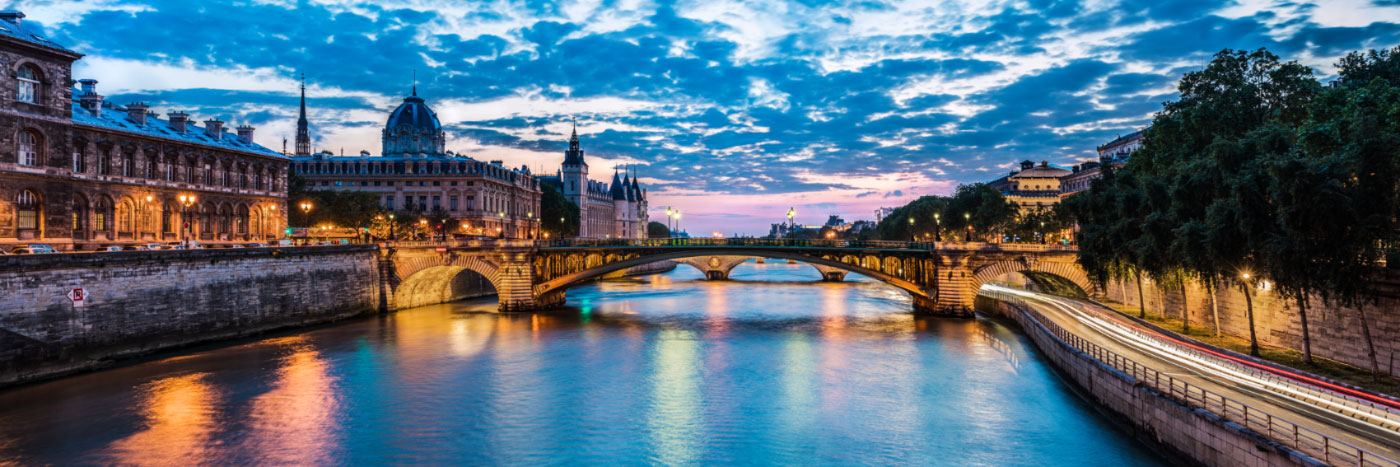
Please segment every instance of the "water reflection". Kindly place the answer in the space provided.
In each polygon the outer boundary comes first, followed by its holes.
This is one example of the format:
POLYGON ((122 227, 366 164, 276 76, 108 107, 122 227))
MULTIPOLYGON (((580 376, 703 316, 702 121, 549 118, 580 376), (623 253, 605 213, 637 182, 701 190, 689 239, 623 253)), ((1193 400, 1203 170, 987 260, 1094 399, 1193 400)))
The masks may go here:
POLYGON ((247 421, 249 435, 246 442, 238 446, 239 453, 249 455, 259 463, 278 465, 303 465, 328 462, 338 447, 337 433, 340 404, 335 377, 330 375, 327 363, 303 336, 271 340, 270 344, 284 347, 290 353, 280 359, 275 379, 270 390, 252 399, 247 421))
POLYGON ((214 387, 207 382, 207 372, 161 378, 139 388, 142 426, 139 431, 113 442, 104 449, 103 463, 146 466, 206 464, 219 457, 216 451, 218 444, 213 442, 214 434, 219 427, 215 417, 219 395, 214 387))
POLYGON ((496 314, 491 299, 428 307, 95 373, 0 393, 0 464, 115 464, 148 465, 253 464, 296 465, 473 464, 482 465, 749 464, 881 465, 885 464, 1072 465, 1154 464, 1149 455, 1072 395, 1018 334, 993 321, 912 318, 904 292, 852 274, 846 283, 821 283, 816 269, 797 263, 748 264, 735 268, 729 282, 707 282, 690 267, 659 275, 589 284, 569 290, 569 309, 551 314, 496 314))

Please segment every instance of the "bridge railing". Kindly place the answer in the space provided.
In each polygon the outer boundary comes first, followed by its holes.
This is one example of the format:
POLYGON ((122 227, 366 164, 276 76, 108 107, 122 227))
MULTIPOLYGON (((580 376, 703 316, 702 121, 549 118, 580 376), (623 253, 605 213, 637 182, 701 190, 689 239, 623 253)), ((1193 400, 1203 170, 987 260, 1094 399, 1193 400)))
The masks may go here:
POLYGON ((991 243, 981 242, 913 242, 866 240, 789 239, 739 238, 652 238, 648 239, 567 239, 538 241, 538 246, 544 248, 558 248, 643 247, 781 247, 872 249, 930 250, 993 250, 1016 251, 1071 251, 1073 247, 1051 244, 991 243))
POLYGON ((998 295, 997 300, 1013 303, 1056 338, 1060 343, 1124 373, 1157 392, 1188 406, 1199 408, 1245 427, 1304 454, 1332 465, 1400 467, 1400 463, 1294 423, 1265 411, 1192 384, 1147 366, 1100 346, 1065 329, 1022 300, 998 295))

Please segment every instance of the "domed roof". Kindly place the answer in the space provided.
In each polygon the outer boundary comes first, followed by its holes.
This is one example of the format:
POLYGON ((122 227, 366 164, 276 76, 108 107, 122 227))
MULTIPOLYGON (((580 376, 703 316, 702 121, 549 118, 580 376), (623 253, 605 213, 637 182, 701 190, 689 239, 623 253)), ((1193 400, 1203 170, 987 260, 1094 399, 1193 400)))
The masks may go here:
POLYGON ((403 103, 391 112, 383 132, 383 156, 429 156, 440 157, 445 155, 445 135, 438 119, 422 98, 417 96, 415 87, 411 96, 404 98, 403 103))
POLYGON ((414 95, 404 98, 404 102, 392 112, 386 125, 386 130, 393 130, 405 125, 415 129, 436 132, 441 128, 440 123, 434 112, 428 107, 423 99, 417 96, 415 91, 414 95))

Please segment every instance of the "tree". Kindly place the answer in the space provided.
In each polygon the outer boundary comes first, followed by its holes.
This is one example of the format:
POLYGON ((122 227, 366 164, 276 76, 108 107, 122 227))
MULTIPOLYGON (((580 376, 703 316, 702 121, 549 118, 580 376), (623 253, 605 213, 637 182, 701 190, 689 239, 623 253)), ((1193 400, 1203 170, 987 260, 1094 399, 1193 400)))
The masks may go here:
POLYGON ((541 183, 541 228, 542 232, 548 233, 557 238, 575 237, 579 234, 580 222, 580 211, 578 205, 571 202, 555 187, 549 183, 541 183))
POLYGON ((649 238, 669 238, 671 235, 669 228, 661 222, 652 221, 647 224, 647 232, 649 238))

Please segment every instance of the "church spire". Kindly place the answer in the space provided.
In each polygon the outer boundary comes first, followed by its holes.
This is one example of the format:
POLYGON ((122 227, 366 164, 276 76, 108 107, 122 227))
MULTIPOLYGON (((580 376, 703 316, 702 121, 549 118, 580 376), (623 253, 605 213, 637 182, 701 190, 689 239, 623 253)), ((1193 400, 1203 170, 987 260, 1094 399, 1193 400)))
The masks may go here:
POLYGON ((588 165, 584 161, 584 154, 580 147, 580 143, 578 138, 575 121, 573 125, 574 126, 569 143, 568 150, 566 150, 564 164, 567 165, 588 165))
POLYGON ((413 71, 413 79, 412 92, 412 96, 416 97, 416 67, 413 71))
POLYGON ((300 95, 301 93, 299 116, 297 123, 296 143, 296 151, 295 155, 299 157, 310 157, 310 149, 309 126, 306 114, 305 87, 305 77, 303 72, 301 76, 300 95))

